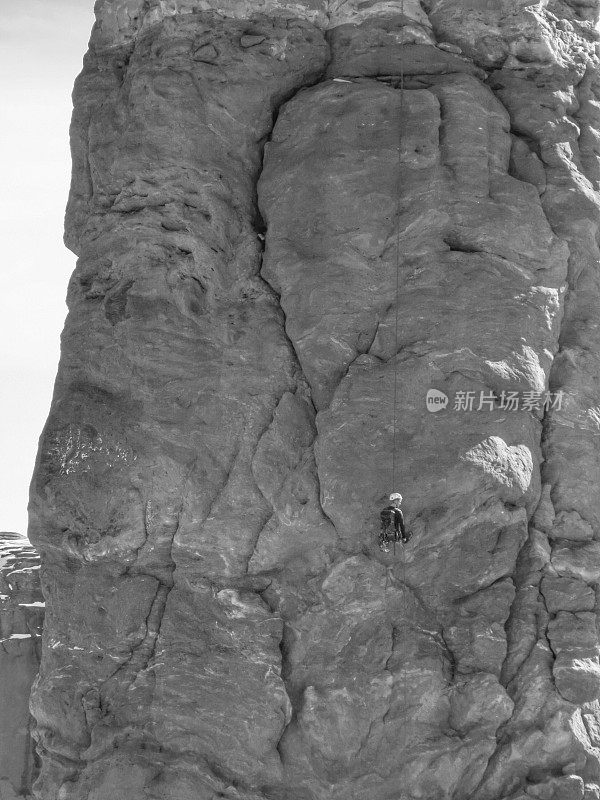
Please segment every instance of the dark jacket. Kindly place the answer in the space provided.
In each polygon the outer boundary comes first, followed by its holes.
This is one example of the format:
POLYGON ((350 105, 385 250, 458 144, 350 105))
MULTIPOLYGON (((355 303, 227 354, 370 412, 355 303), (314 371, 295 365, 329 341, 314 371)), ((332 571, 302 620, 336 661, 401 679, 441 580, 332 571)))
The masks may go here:
POLYGON ((402 511, 394 506, 386 506, 380 513, 382 527, 386 528, 390 525, 393 524, 396 533, 401 532, 403 539, 406 535, 404 523, 404 519, 402 511))

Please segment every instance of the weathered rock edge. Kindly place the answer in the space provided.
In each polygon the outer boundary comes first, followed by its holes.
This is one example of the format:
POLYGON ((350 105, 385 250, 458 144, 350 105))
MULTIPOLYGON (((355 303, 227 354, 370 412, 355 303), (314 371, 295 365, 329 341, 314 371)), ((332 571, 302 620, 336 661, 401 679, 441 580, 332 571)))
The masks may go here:
POLYGON ((29 797, 33 781, 37 776, 38 764, 31 735, 32 719, 29 710, 29 694, 39 667, 44 608, 40 584, 40 565, 38 555, 27 539, 17 533, 1 532, 0 537, 0 714, 2 721, 0 736, 0 797, 5 800, 29 797))

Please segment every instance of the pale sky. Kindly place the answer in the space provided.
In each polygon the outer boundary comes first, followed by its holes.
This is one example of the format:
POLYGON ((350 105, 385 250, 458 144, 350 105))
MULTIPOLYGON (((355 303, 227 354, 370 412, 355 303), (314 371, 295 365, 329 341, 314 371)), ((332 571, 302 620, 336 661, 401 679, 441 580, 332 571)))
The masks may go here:
POLYGON ((27 496, 39 437, 48 413, 59 354, 59 339, 66 312, 65 300, 68 280, 76 259, 62 244, 63 221, 70 177, 70 160, 68 140, 72 85, 80 69, 93 23, 93 0, 0 0, 0 364, 2 368, 0 391, 0 531, 27 532, 27 496))

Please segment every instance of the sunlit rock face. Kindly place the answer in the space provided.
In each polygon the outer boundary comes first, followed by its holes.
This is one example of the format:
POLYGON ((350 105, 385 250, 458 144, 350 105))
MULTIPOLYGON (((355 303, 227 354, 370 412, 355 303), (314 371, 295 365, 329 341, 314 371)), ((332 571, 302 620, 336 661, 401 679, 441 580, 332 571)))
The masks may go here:
POLYGON ((89 53, 76 87, 72 139, 74 167, 66 240, 80 258, 69 291, 61 365, 32 487, 30 536, 42 554, 48 611, 41 669, 32 698, 42 770, 34 789, 38 800, 422 800, 590 800, 600 797, 600 655, 596 590, 600 577, 600 335, 598 3, 594 2, 327 2, 323 0, 100 0, 89 53), (401 490, 411 541, 386 554, 377 549, 378 513, 391 490, 401 490), (432 389, 449 402, 434 413, 425 400, 432 389))
POLYGON ((11 800, 27 795, 38 770, 38 763, 31 734, 33 721, 29 709, 29 698, 31 687, 39 667, 44 609, 44 604, 40 584, 40 561, 38 555, 27 539, 15 533, 0 532, 0 785, 0 800, 11 800))

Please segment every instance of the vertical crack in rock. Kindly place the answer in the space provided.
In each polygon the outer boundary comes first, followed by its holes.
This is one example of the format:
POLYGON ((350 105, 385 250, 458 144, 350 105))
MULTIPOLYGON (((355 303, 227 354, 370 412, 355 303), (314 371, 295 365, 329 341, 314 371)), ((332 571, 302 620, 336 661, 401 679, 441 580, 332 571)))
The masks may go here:
MULTIPOLYGON (((140 644, 133 649, 128 659, 119 667, 102 687, 101 694, 103 705, 110 709, 110 697, 113 692, 111 688, 114 684, 118 691, 129 688, 138 675, 146 669, 154 655, 169 595, 174 585, 174 574, 176 566, 173 556, 173 543, 179 529, 181 513, 181 508, 176 516, 176 521, 169 542, 170 561, 166 565, 166 575, 157 580, 157 588, 144 623, 145 627, 145 633, 140 644)), ((141 571, 134 574, 145 574, 141 571)))
POLYGON ((246 574, 248 574, 250 570, 250 564, 256 551, 257 545, 261 535, 270 523, 274 521, 275 517, 274 511, 266 517, 265 521, 254 536, 251 545, 251 549, 246 558, 246 574))
MULTIPOLYGON (((296 372, 297 392, 302 395, 309 405, 312 417, 312 425, 316 423, 317 411, 312 400, 310 384, 302 368, 296 348, 287 330, 287 318, 281 302, 281 297, 276 287, 267 279, 262 270, 265 252, 268 245, 269 229, 260 213, 260 195, 259 186, 264 164, 265 152, 276 128, 278 118, 285 106, 307 88, 318 84, 318 80, 300 88, 279 105, 273 115, 273 125, 271 133, 263 147, 261 170, 256 181, 256 196, 258 227, 257 232, 260 236, 261 245, 261 265, 258 273, 272 295, 276 299, 282 320, 282 327, 289 350, 293 357, 296 372)), ((287 761, 282 743, 291 725, 297 723, 298 705, 293 700, 295 693, 289 685, 289 675, 292 671, 292 665, 288 663, 286 639, 289 629, 289 623, 281 609, 277 608, 282 620, 283 629, 279 644, 281 655, 281 675, 292 710, 289 720, 284 726, 275 747, 282 765, 287 761)), ((319 510, 325 520, 331 525, 339 540, 339 536, 334 522, 323 507, 318 465, 313 461, 317 488, 315 499, 319 510)), ((253 550, 248 559, 247 572, 261 534, 277 514, 274 508, 273 513, 259 532, 255 540, 253 550)), ((313 454, 318 435, 316 429, 307 446, 313 454)), ((376 334, 376 329, 369 345, 370 348, 376 334)), ((261 489, 261 494, 269 501, 261 489)), ((324 75, 328 65, 323 70, 324 75)))
MULTIPOLYGON (((391 698, 396 682, 396 675, 393 669, 390 668, 390 662, 394 659, 397 637, 397 629, 395 625, 392 625, 391 632, 391 640, 390 653, 385 662, 384 669, 389 673, 392 682, 390 696, 390 702, 381 719, 383 725, 385 725, 388 717, 392 709, 391 698)), ((365 744, 368 739, 368 734, 365 738, 365 744)), ((371 726, 368 730, 370 735, 371 726)))
MULTIPOLYGON (((276 301, 281 314, 283 329, 288 347, 293 355, 295 366, 299 380, 306 388, 307 398, 316 419, 317 411, 312 398, 310 383, 305 375, 294 343, 290 337, 287 328, 287 318, 281 302, 281 295, 273 284, 267 279, 262 270, 267 243, 268 227, 260 212, 260 200, 258 187, 264 167, 265 153, 277 124, 277 120, 284 107, 294 99, 299 93, 312 86, 318 85, 319 79, 301 87, 281 103, 274 112, 271 133, 263 145, 261 169, 256 181, 256 211, 260 224, 257 230, 260 234, 261 244, 261 265, 259 269, 259 275, 276 301)), ((337 532, 335 522, 330 518, 322 504, 318 467, 315 464, 315 475, 319 485, 319 506, 321 512, 337 532)), ((331 59, 325 66, 321 78, 325 75, 331 59)), ((317 439, 316 432, 311 446, 313 450, 317 439)), ((376 331, 372 338, 375 339, 376 331)))
POLYGON ((447 659, 450 669, 450 674, 448 682, 450 686, 455 681, 457 674, 457 661, 454 653, 445 636, 442 628, 440 631, 440 637, 442 641, 444 650, 447 655, 447 659))
MULTIPOLYGON (((289 663, 287 654, 286 637, 288 629, 285 621, 282 617, 282 634, 279 642, 279 646, 281 657, 281 670, 280 675, 286 691, 286 694, 290 702, 291 712, 289 716, 289 720, 285 721, 278 739, 275 746, 281 765, 285 769, 285 752, 282 746, 283 739, 289 728, 296 720, 298 708, 293 701, 293 693, 290 692, 289 681, 289 663)), ((273 613, 278 609, 272 609, 273 613)))

